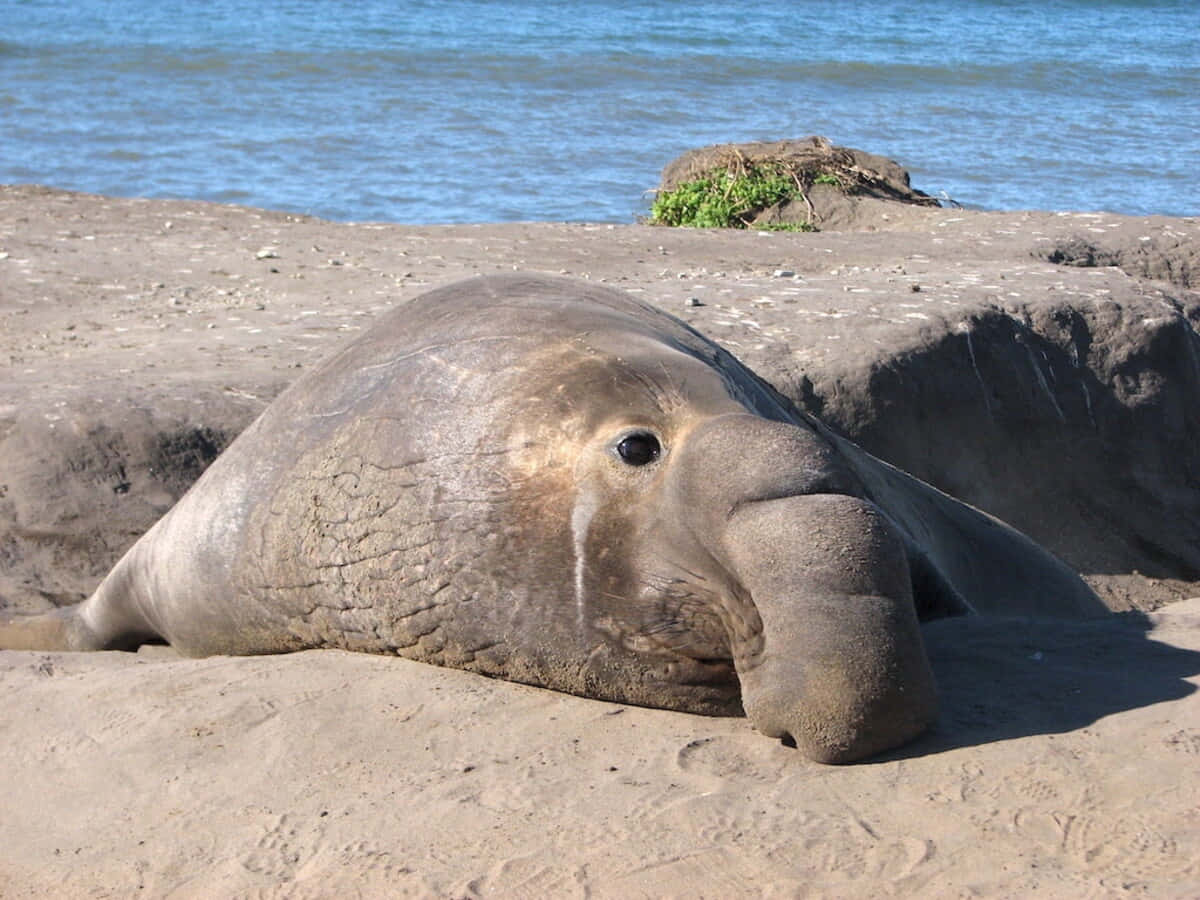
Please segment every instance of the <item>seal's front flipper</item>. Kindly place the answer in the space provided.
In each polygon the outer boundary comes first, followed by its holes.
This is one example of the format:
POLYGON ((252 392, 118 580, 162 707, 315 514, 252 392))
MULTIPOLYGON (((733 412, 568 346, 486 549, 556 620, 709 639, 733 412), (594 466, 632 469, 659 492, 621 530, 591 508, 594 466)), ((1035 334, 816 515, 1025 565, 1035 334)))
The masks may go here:
POLYGON ((79 616, 80 604, 53 610, 42 614, 20 615, 0 614, 0 649, 62 651, 101 649, 89 645, 89 630, 79 616))
POLYGON ((122 607, 114 603, 103 588, 83 603, 56 609, 40 614, 23 615, 0 612, 0 650, 87 651, 110 650, 135 650, 143 643, 157 639, 155 632, 139 620, 131 620, 128 615, 121 615, 122 607))

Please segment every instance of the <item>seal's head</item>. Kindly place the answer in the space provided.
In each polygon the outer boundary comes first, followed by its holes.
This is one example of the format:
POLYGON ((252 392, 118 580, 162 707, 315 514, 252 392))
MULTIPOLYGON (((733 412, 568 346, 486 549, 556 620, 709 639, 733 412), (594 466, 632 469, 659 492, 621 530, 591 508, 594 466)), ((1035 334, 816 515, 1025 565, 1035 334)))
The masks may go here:
POLYGON ((810 757, 827 762, 847 762, 901 744, 925 729, 936 715, 934 681, 922 646, 904 542, 820 427, 783 408, 772 391, 728 356, 682 332, 647 331, 615 315, 541 348, 530 362, 522 409, 508 416, 508 459, 520 472, 512 482, 534 486, 543 504, 537 515, 547 527, 537 581, 559 584, 557 605, 549 601, 556 647, 575 646, 576 664, 560 666, 562 689, 636 703, 713 713, 744 711, 760 731, 795 742, 810 757))

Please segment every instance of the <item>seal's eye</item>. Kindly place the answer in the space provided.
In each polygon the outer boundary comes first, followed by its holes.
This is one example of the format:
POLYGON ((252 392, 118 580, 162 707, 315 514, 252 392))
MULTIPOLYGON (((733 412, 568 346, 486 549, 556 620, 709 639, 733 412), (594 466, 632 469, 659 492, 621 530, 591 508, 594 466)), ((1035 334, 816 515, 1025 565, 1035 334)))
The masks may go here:
POLYGON ((658 439, 652 434, 645 432, 635 432, 624 437, 616 446, 617 453, 625 464, 636 466, 644 466, 658 459, 661 454, 661 446, 658 439))

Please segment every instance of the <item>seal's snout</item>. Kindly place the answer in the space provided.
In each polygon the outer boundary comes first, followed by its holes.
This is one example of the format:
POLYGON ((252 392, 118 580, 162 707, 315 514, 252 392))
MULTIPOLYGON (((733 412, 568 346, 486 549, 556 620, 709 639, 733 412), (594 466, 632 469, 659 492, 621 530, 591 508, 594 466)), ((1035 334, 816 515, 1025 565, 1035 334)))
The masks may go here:
POLYGON ((769 735, 791 740, 812 759, 837 764, 870 756, 912 740, 934 721, 937 711, 935 685, 921 639, 903 544, 876 508, 868 502, 844 495, 809 495, 758 503, 743 508, 731 521, 723 542, 730 566, 748 593, 761 624, 761 640, 736 657, 744 710, 758 729, 769 735))
POLYGON ((694 513, 689 520, 690 533, 724 569, 730 586, 723 617, 741 688, 743 710, 762 733, 790 741, 812 759, 835 764, 867 757, 907 742, 931 725, 937 710, 934 681, 922 643, 904 542, 894 527, 865 495, 866 490, 834 446, 813 428, 736 413, 712 418, 696 428, 673 458, 679 501, 694 513))
POLYGON ((761 624, 760 638, 735 655, 745 712, 762 733, 792 741, 809 757, 824 763, 843 763, 870 756, 909 741, 930 726, 938 713, 934 681, 925 653, 913 603, 904 546, 878 510, 868 502, 844 495, 808 495, 746 505, 731 521, 722 541, 729 565, 748 593, 761 624))

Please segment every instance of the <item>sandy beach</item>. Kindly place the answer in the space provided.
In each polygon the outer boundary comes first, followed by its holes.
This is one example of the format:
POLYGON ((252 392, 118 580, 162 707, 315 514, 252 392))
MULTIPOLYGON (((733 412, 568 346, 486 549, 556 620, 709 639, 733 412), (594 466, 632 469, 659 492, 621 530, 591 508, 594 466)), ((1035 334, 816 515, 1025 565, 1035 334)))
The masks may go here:
POLYGON ((426 227, 333 223, 294 215, 190 202, 117 199, 28 187, 0 188, 0 606, 31 612, 82 600, 119 556, 288 382, 385 311, 434 286, 484 273, 523 269, 601 281, 656 303, 722 344, 785 394, 880 457, 1021 528, 1082 573, 1115 615, 1093 622, 969 618, 936 622, 925 629, 944 709, 935 731, 885 758, 847 767, 817 766, 738 719, 715 719, 592 701, 400 660, 328 651, 259 658, 180 659, 164 648, 82 655, 0 651, 0 897, 319 897, 1198 896, 1200 888, 1200 485, 1200 309, 1197 220, 1028 212, 988 213, 864 203, 833 230, 803 235, 553 223, 426 227))

